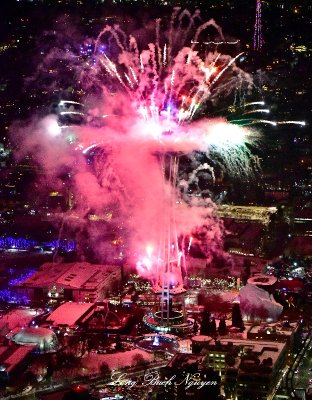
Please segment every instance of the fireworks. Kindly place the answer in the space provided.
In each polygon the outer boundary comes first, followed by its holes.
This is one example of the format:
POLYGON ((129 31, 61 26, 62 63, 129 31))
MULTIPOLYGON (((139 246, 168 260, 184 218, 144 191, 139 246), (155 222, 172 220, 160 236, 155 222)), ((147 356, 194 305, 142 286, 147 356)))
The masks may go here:
MULTIPOLYGON (((86 73, 86 67, 81 68, 79 78, 88 87, 98 87, 104 95, 104 103, 97 111, 97 117, 106 119, 104 123, 110 126, 113 116, 130 121, 130 126, 136 126, 138 132, 134 135, 145 141, 149 141, 156 152, 189 153, 193 151, 206 152, 211 158, 231 175, 241 175, 250 174, 254 166, 248 144, 256 145, 258 137, 257 132, 242 128, 257 123, 256 113, 268 112, 268 109, 247 110, 248 106, 264 102, 247 103, 240 115, 252 113, 252 118, 235 119, 232 115, 231 125, 227 123, 227 117, 214 118, 206 110, 222 98, 229 97, 235 92, 245 93, 251 91, 253 85, 251 76, 239 68, 237 64, 243 53, 238 51, 234 56, 222 54, 218 49, 220 45, 235 46, 240 42, 225 40, 222 30, 212 19, 194 28, 199 15, 197 11, 193 16, 188 12, 175 9, 170 22, 170 29, 162 34, 162 20, 155 21, 154 41, 140 47, 134 35, 127 36, 118 25, 105 27, 94 42, 94 61, 86 73), (216 40, 205 41, 200 40, 210 28, 216 31, 216 40), (188 23, 182 20, 188 17, 188 23), (202 45, 206 46, 204 50, 200 49, 202 45)), ((99 135, 95 140, 80 143, 79 147, 84 153, 97 146, 106 146, 108 142, 99 135)))
MULTIPOLYGON (((189 40, 189 45, 181 46, 181 41, 189 39, 180 25, 176 31, 169 32, 169 38, 166 34, 162 39, 159 34, 161 21, 157 19, 155 30, 155 43, 149 43, 146 48, 140 51, 138 44, 134 36, 126 38, 119 26, 106 26, 95 41, 95 53, 96 65, 92 66, 90 73, 91 79, 103 84, 102 75, 105 71, 105 78, 115 90, 124 91, 127 95, 132 110, 139 113, 145 121, 151 120, 162 125, 162 131, 175 130, 177 125, 189 122, 200 115, 202 105, 214 101, 219 97, 229 95, 234 88, 238 90, 249 89, 253 86, 251 78, 236 65, 243 53, 238 53, 233 57, 222 54, 216 50, 218 43, 214 46, 214 50, 204 54, 195 47, 200 44, 196 39, 212 25, 222 37, 222 32, 213 19, 199 26, 195 32, 193 40, 189 40), (111 43, 105 53, 97 51, 107 42, 111 43)), ((194 19, 190 16, 190 25, 194 25, 194 19)), ((181 24, 182 15, 176 17, 181 24)), ((173 15, 172 26, 174 21, 173 15)))
MULTIPOLYGON (((251 76, 239 68, 238 64, 243 53, 235 50, 238 43, 234 41, 226 41, 220 28, 212 19, 195 28, 199 15, 176 9, 171 17, 169 30, 164 30, 160 19, 155 22, 154 40, 142 45, 132 34, 128 37, 119 26, 106 26, 95 40, 81 47, 77 64, 77 55, 66 52, 66 60, 75 71, 84 91, 89 92, 88 103, 84 111, 79 102, 61 101, 57 109, 60 117, 82 117, 84 122, 78 126, 58 125, 53 117, 31 128, 31 134, 24 140, 25 148, 35 150, 34 156, 42 165, 50 182, 59 182, 59 174, 68 168, 72 170, 72 190, 75 195, 75 212, 82 216, 89 212, 112 215, 113 229, 122 237, 127 237, 130 255, 137 265, 140 275, 150 278, 156 282, 163 264, 167 265, 166 280, 173 286, 182 284, 181 268, 185 270, 185 256, 193 244, 204 242, 203 250, 209 259, 209 254, 222 252, 222 229, 215 214, 215 207, 210 198, 188 197, 188 186, 197 180, 197 174, 206 171, 214 178, 214 168, 206 161, 183 178, 183 198, 178 194, 179 163, 179 156, 203 151, 211 161, 231 174, 240 176, 251 173, 255 164, 249 145, 257 143, 258 135, 255 131, 239 125, 241 121, 233 115, 233 124, 224 117, 215 118, 215 114, 209 112, 220 99, 230 98, 234 93, 250 92, 253 86, 251 76), (44 135, 48 131, 59 136, 59 129, 67 141, 54 143, 44 135), (235 55, 221 54, 218 46, 234 46, 235 55), (214 40, 207 40, 208 33, 211 29, 215 31, 214 40), (76 157, 68 143, 75 143, 76 157), (85 157, 92 158, 89 166, 85 161, 85 157), (201 48, 202 41, 206 49, 201 48)), ((253 114, 268 113, 261 102, 247 103, 241 113, 247 125, 252 125, 256 119, 253 114), (261 106, 253 111, 249 107, 254 105, 261 106)), ((110 251, 102 239, 104 231, 98 231, 93 225, 88 233, 97 244, 97 256, 105 258, 110 251)), ((152 33, 147 32, 146 36, 150 38, 152 33)))

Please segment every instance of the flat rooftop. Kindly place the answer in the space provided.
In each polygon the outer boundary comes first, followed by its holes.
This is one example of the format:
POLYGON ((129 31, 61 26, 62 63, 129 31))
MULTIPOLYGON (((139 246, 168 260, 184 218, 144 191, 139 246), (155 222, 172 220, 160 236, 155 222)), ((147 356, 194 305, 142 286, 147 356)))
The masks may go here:
POLYGON ((83 316, 95 306, 94 303, 66 302, 53 311, 51 315, 47 318, 47 322, 52 323, 50 324, 54 326, 65 325, 72 326, 76 324, 78 320, 82 318, 83 316))
POLYGON ((296 324, 290 324, 289 328, 284 327, 279 323, 264 323, 266 324, 258 325, 254 325, 250 328, 249 332, 252 333, 258 333, 261 331, 265 330, 270 331, 275 330, 277 334, 280 334, 286 336, 291 336, 294 331, 296 328, 296 324))
POLYGON ((65 288, 80 289, 87 289, 92 290, 103 284, 111 275, 115 273, 117 278, 120 271, 119 266, 103 265, 97 265, 84 262, 77 262, 73 263, 64 263, 60 264, 48 263, 43 264, 38 271, 17 286, 22 287, 49 287, 52 285, 60 285, 65 288))
POLYGON ((34 347, 32 346, 2 346, 4 347, 0 347, 0 366, 4 367, 6 372, 9 372, 17 366, 28 354, 32 352, 34 347))
POLYGON ((272 358, 273 364, 276 362, 280 354, 284 349, 287 345, 286 342, 275 342, 255 340, 243 339, 221 339, 220 342, 225 345, 231 342, 235 346, 242 346, 249 349, 253 352, 257 353, 260 361, 262 361, 270 356, 272 358))

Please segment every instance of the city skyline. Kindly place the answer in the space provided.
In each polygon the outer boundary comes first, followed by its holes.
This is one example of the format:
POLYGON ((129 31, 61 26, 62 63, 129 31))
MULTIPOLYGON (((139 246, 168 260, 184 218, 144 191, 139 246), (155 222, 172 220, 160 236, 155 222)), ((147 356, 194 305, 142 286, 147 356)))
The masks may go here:
POLYGON ((136 1, 12 0, 0 20, 0 262, 0 392, 4 399, 13 393, 19 398, 72 398, 167 399, 171 398, 254 399, 309 398, 312 382, 310 359, 311 351, 312 218, 311 89, 312 40, 308 32, 312 23, 310 2, 258 0, 195 2, 136 1), (200 391, 193 387, 196 378, 201 384, 200 391))

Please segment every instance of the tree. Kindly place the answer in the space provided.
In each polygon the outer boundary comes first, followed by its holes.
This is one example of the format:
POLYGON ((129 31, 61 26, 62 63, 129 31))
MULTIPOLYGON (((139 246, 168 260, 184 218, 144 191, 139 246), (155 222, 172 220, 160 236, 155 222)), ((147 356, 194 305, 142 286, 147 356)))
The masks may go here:
POLYGON ((271 366, 273 365, 273 361, 271 357, 267 357, 269 358, 263 359, 262 364, 266 366, 271 366))
POLYGON ((196 335, 198 331, 199 327, 199 326, 196 320, 194 322, 193 329, 193 333, 196 335))
POLYGON ((65 353, 63 352, 58 354, 58 358, 57 365, 59 371, 61 371, 63 376, 67 377, 71 376, 75 372, 81 367, 81 358, 74 355, 70 353, 65 353))
POLYGON ((108 364, 106 362, 102 362, 100 366, 100 370, 102 375, 104 375, 104 376, 109 374, 110 373, 110 369, 108 364))
POLYGON ((40 356, 35 358, 35 359, 31 364, 31 365, 28 369, 28 371, 32 372, 36 377, 38 379, 42 378, 41 379, 47 375, 48 370, 49 360, 45 356, 47 355, 40 355, 40 356))
POLYGON ((218 331, 220 335, 226 335, 227 331, 227 328, 226 323, 224 318, 221 318, 219 324, 218 331))
POLYGON ((229 367, 233 367, 235 364, 236 360, 233 354, 229 353, 228 352, 225 356, 225 362, 229 367))
POLYGON ((144 355, 137 353, 139 354, 134 354, 132 358, 132 365, 139 366, 146 366, 148 362, 147 362, 143 356, 144 355))
POLYGON ((209 311, 205 311, 203 314, 202 321, 201 320, 200 334, 203 335, 209 335, 210 333, 210 313, 209 311))
POLYGON ((232 326, 235 327, 242 329, 244 329, 244 326, 242 317, 239 303, 234 303, 232 310, 232 326))
POLYGON ((119 332, 116 336, 115 347, 116 351, 120 351, 122 348, 122 344, 120 335, 119 332))

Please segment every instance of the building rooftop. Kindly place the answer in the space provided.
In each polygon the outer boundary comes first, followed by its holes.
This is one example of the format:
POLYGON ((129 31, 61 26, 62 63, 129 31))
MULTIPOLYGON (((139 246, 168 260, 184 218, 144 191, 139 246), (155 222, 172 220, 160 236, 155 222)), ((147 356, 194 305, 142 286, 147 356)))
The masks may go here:
POLYGON ((278 323, 264 323, 266 324, 254 325, 252 326, 249 331, 251 333, 262 333, 260 332, 265 331, 269 334, 276 332, 277 334, 290 337, 293 333, 293 332, 296 328, 296 324, 295 323, 289 324, 288 328, 282 326, 282 324, 278 323))
POLYGON ((260 286, 270 286, 276 283, 277 279, 275 276, 271 275, 258 274, 254 276, 249 278, 247 282, 248 284, 260 286))
POLYGON ((94 307, 94 303, 86 303, 70 302, 66 302, 60 306, 48 317, 47 321, 51 323, 52 326, 66 325, 71 326, 75 325, 80 318, 94 307))
POLYGON ((230 341, 235 346, 242 346, 250 350, 258 355, 260 362, 269 357, 271 357, 274 365, 275 361, 276 362, 280 354, 284 349, 286 345, 286 342, 278 342, 264 341, 240 339, 220 339, 221 344, 227 345, 230 341))
POLYGON ((43 264, 38 271, 17 286, 38 287, 48 287, 52 285, 60 285, 65 288, 79 289, 77 288, 93 289, 104 283, 112 273, 116 272, 116 275, 119 271, 118 267, 105 265, 96 265, 85 262, 77 262, 73 263, 65 263, 61 264, 47 263, 43 264))
POLYGON ((277 211, 276 207, 251 206, 224 205, 218 205, 218 215, 222 218, 232 218, 236 220, 247 221, 256 221, 261 223, 268 224, 270 220, 270 216, 277 211))
POLYGON ((176 353, 174 357, 168 362, 167 367, 176 368, 184 367, 184 366, 196 363, 202 364, 203 361, 205 357, 205 355, 199 354, 177 353, 176 353))
POLYGON ((0 347, 0 368, 4 368, 6 372, 9 372, 17 366, 29 353, 33 351, 33 347, 29 346, 28 347, 22 346, 11 346, 9 347, 0 347))

